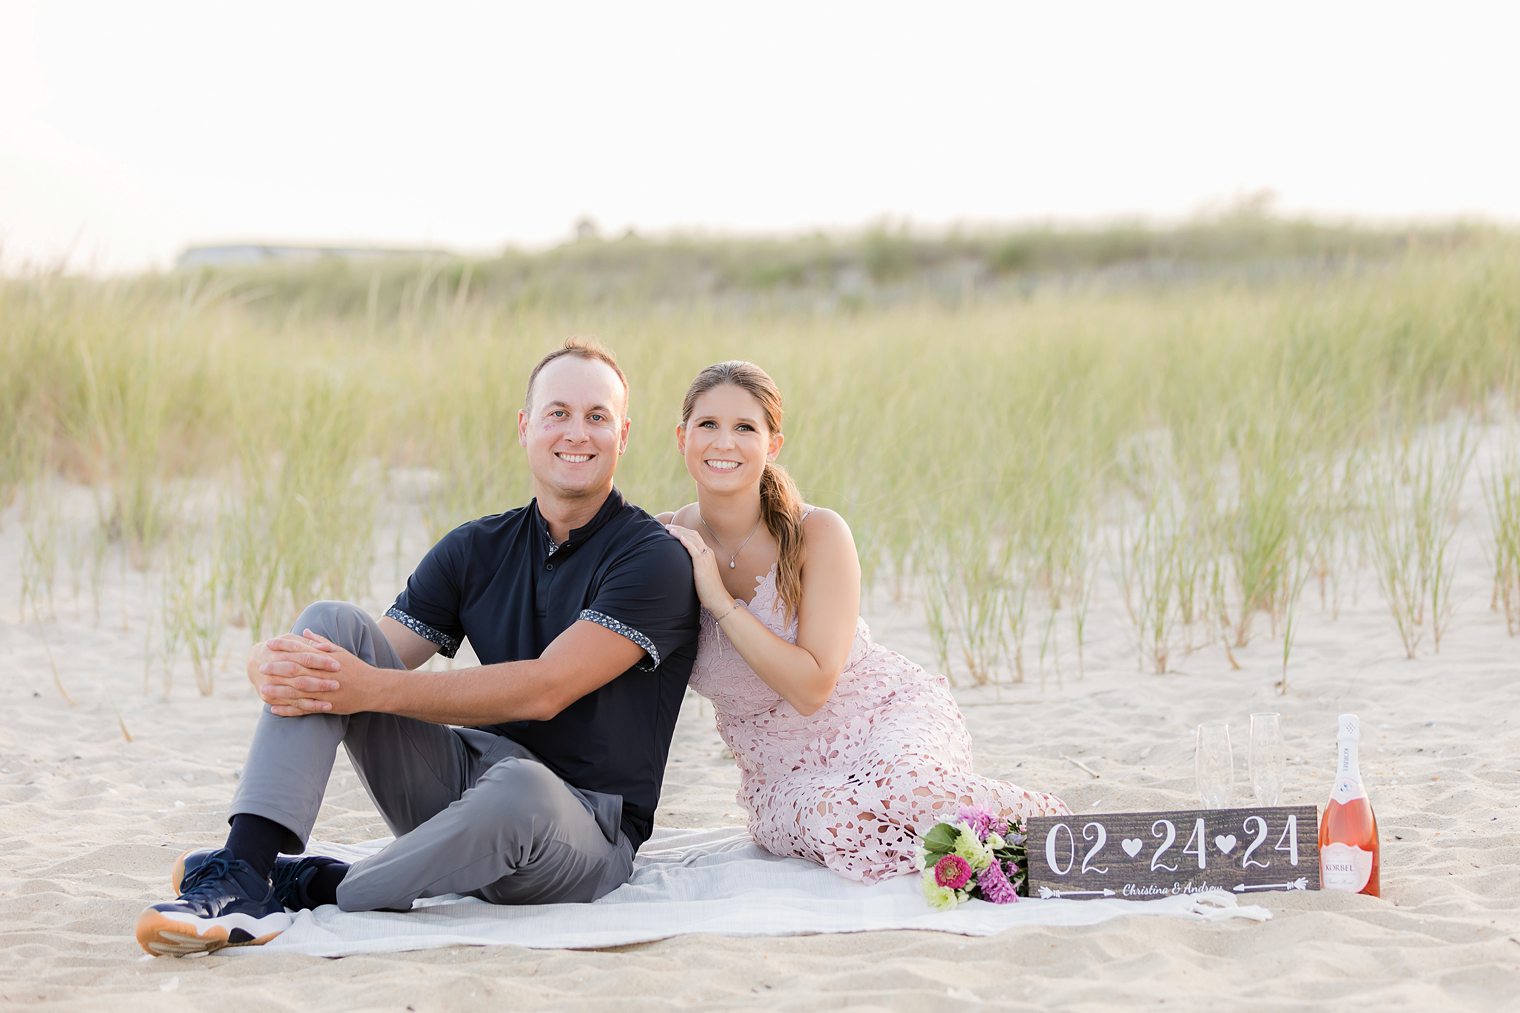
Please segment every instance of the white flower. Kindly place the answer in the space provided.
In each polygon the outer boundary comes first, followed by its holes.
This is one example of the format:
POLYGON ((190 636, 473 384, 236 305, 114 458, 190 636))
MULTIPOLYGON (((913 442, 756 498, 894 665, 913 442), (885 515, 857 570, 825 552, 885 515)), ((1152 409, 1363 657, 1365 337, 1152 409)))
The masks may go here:
POLYGON ((963 822, 959 825, 961 830, 952 853, 966 860, 975 872, 979 872, 987 867, 993 860, 992 852, 978 839, 974 830, 967 823, 963 822))
POLYGON ((949 888, 939 886, 935 879, 934 869, 927 869, 921 877, 921 887, 924 898, 934 910, 950 910, 957 906, 961 899, 959 892, 949 888))

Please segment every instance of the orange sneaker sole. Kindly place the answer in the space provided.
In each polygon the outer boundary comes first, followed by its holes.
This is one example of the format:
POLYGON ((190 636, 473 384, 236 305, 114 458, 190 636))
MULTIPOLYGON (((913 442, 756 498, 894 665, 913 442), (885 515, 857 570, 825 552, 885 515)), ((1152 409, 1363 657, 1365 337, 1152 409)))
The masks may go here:
POLYGON ((144 951, 155 956, 169 955, 178 956, 215 951, 227 947, 264 944, 281 934, 280 929, 257 936, 237 928, 214 924, 198 926, 150 908, 140 914, 136 927, 136 939, 144 951), (233 938, 240 935, 247 938, 233 938))

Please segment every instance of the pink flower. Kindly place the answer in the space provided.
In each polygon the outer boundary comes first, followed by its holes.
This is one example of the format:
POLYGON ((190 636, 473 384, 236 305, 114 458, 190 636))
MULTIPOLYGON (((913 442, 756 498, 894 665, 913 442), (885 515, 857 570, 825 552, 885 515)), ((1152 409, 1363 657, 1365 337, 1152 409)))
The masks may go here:
POLYGON ((946 855, 937 862, 934 868, 935 881, 939 886, 955 890, 959 890, 967 884, 971 877, 972 871, 970 864, 964 859, 956 855, 946 855))
POLYGON ((976 833, 978 840, 985 841, 990 830, 994 818, 992 814, 982 807, 974 806, 969 806, 958 809, 957 819, 967 824, 976 833))
POLYGON ((1019 899, 1016 888, 1009 880, 1001 862, 993 862, 977 876, 977 884, 984 899, 995 904, 1015 903, 1019 899))

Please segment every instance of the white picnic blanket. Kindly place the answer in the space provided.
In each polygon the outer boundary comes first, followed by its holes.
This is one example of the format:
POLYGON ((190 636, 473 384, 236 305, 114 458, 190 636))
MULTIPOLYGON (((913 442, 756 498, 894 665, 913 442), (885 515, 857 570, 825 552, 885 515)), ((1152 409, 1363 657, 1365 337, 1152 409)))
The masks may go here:
MULTIPOLYGON (((513 945, 536 948, 596 949, 696 933, 738 936, 760 936, 912 929, 980 936, 1032 925, 1088 925, 1127 915, 1171 916, 1211 921, 1232 918, 1265 921, 1271 914, 1265 908, 1239 904, 1233 895, 1217 892, 1149 901, 1101 900, 1025 900, 1006 906, 973 900, 945 913, 929 909, 913 876, 866 886, 799 859, 778 858, 761 850, 741 827, 697 830, 658 829, 638 853, 630 882, 595 903, 504 907, 457 895, 418 901, 411 912, 346 913, 331 905, 297 914, 293 927, 262 947, 241 948, 241 952, 293 952, 326 957, 463 945, 513 945)), ((385 840, 357 846, 313 846, 313 851, 353 860, 380 849, 385 840)))

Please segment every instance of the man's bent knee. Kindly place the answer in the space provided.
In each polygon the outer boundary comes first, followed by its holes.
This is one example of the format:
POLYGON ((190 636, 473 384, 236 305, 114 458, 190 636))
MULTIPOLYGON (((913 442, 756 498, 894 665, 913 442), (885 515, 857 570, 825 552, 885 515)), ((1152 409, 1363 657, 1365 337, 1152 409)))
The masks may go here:
POLYGON ((499 807, 504 817, 517 818, 552 815, 563 803, 569 791, 560 778, 539 761, 515 757, 510 757, 498 762, 482 775, 472 790, 493 808, 499 807))
POLYGON ((369 614, 356 605, 345 601, 325 600, 309 604, 298 617, 292 631, 299 634, 308 629, 334 642, 340 642, 355 623, 366 624, 373 621, 369 614))

